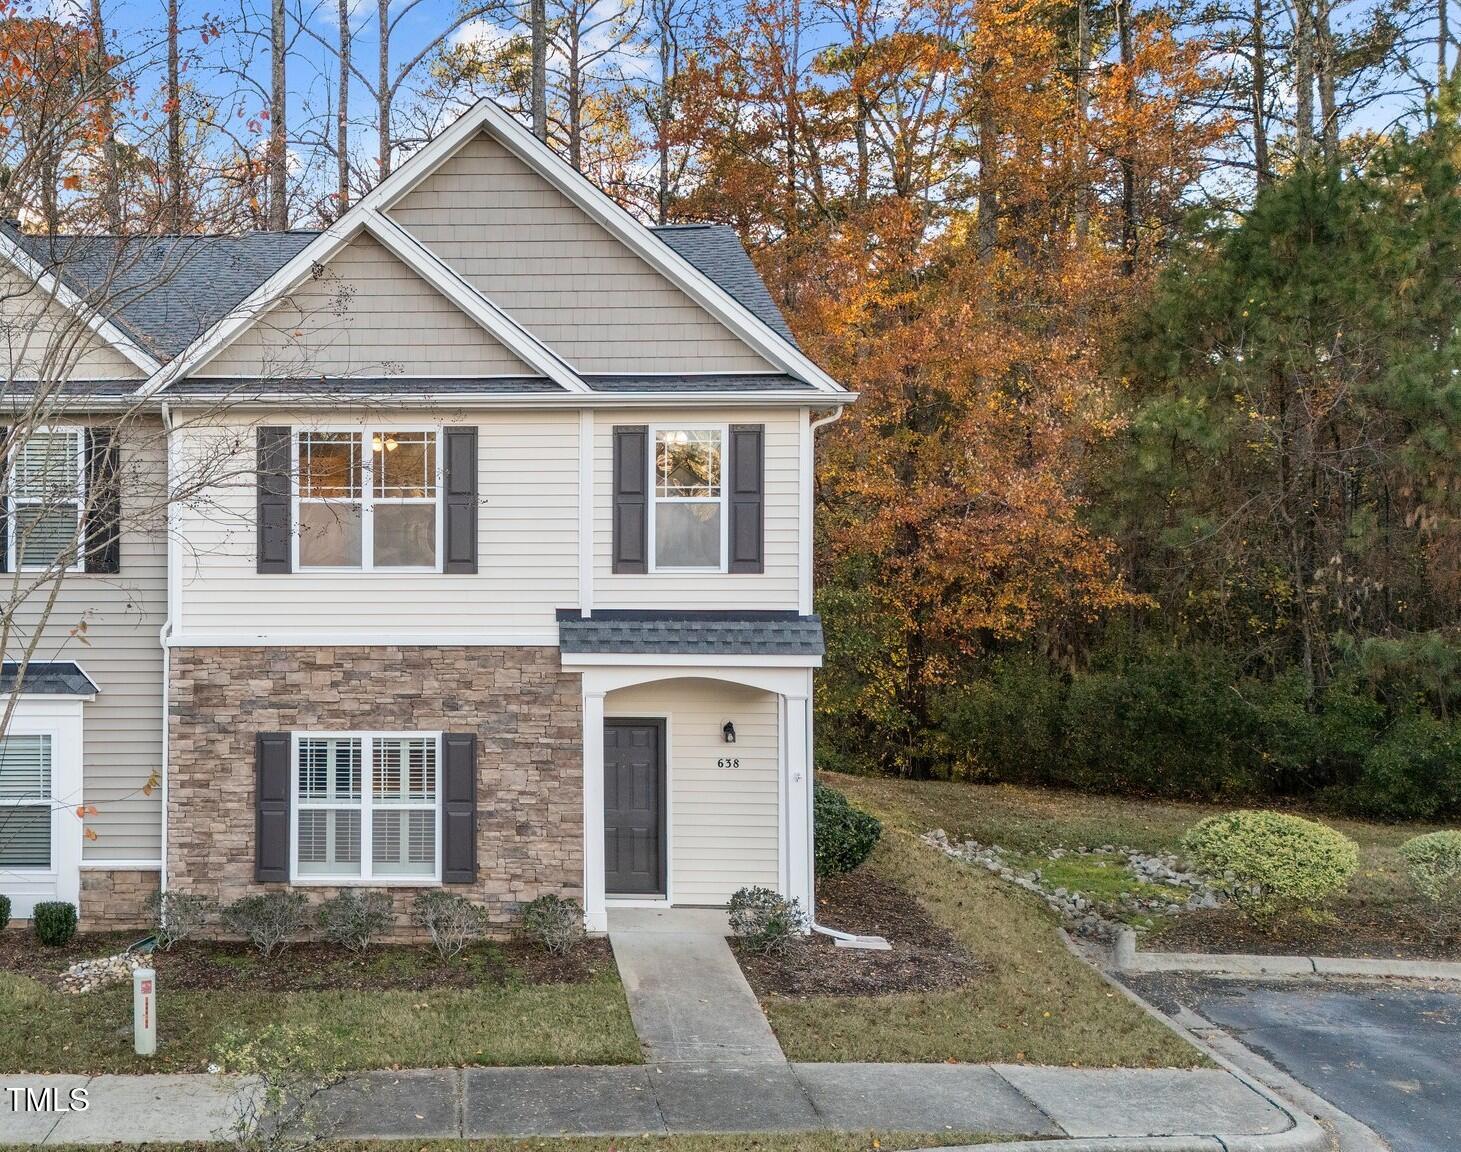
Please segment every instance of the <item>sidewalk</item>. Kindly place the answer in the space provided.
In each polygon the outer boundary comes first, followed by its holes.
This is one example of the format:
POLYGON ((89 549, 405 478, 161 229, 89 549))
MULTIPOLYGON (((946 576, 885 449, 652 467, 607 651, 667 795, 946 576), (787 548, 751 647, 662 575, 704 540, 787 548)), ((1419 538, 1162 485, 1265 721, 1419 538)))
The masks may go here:
MULTIPOLYGON (((1216 1070, 1101 1070, 992 1065, 722 1063, 714 1065, 427 1070, 361 1073, 330 1093, 328 1131, 336 1137, 420 1139, 501 1136, 617 1135, 757 1131, 969 1131, 1015 1139, 1039 1137, 1193 1137, 1151 1148, 1317 1148, 1288 1139, 1294 1119, 1229 1073, 1216 1070)), ((218 1077, 201 1076, 0 1077, 0 1140, 15 1143, 126 1143, 209 1140, 228 1122, 232 1086, 218 1077), (8 1088, 45 1088, 87 1088, 90 1105, 84 1113, 10 1113, 8 1088)))

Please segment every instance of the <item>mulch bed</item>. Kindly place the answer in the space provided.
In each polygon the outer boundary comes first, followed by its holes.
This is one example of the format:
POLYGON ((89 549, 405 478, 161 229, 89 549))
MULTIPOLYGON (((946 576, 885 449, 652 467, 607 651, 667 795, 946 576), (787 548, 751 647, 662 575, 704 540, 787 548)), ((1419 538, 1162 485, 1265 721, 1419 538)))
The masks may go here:
MULTIPOLYGON (((187 941, 152 957, 160 985, 171 991, 239 990, 244 991, 392 990, 423 991, 440 988, 468 988, 486 985, 549 985, 587 982, 613 961, 607 939, 582 940, 567 956, 552 956, 524 940, 480 942, 444 965, 427 945, 379 944, 359 958, 326 943, 294 942, 267 961, 244 942, 187 941)), ((16 972, 50 984, 73 961, 115 954, 138 940, 144 933, 80 935, 60 950, 39 946, 28 932, 0 931, 0 970, 16 972)))
POLYGON ((818 996, 871 996, 944 990, 965 986, 977 977, 983 968, 949 934, 932 921, 914 897, 865 866, 847 875, 818 882, 818 922, 844 931, 885 937, 893 947, 890 951, 869 951, 836 947, 831 939, 818 933, 792 943, 782 955, 760 956, 732 942, 745 976, 758 995, 803 999, 818 996))
POLYGON ((1461 916, 1442 923, 1423 906, 1412 904, 1385 904, 1354 901, 1343 902, 1332 911, 1333 922, 1287 917, 1267 931, 1252 926, 1230 908, 1186 913, 1169 921, 1159 931, 1142 938, 1139 946, 1145 950, 1278 955, 1304 955, 1361 958, 1461 960, 1461 916))

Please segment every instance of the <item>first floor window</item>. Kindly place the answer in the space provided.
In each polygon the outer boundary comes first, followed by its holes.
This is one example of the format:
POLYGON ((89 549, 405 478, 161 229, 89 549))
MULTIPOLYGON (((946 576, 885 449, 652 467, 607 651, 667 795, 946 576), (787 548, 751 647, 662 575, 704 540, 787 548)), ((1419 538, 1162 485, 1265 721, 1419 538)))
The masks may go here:
POLYGON ((298 554, 300 567, 375 569, 434 568, 438 566, 438 498, 440 490, 436 431, 356 430, 352 431, 301 431, 297 436, 298 554))
POLYGON ((11 734, 0 738, 0 869, 49 869, 52 864, 52 737, 45 734, 11 734))
POLYGON ((344 880, 434 879, 438 877, 438 735, 313 735, 296 737, 296 876, 301 879, 344 880))
POLYGON ((724 515, 722 465, 722 431, 716 427, 691 429, 656 429, 655 436, 653 511, 654 564, 657 569, 722 569, 724 515))
POLYGON ((85 478, 83 432, 82 428, 32 430, 12 447, 9 461, 8 510, 9 539, 5 542, 12 560, 12 568, 45 570, 55 566, 64 568, 76 566, 80 560, 85 478))

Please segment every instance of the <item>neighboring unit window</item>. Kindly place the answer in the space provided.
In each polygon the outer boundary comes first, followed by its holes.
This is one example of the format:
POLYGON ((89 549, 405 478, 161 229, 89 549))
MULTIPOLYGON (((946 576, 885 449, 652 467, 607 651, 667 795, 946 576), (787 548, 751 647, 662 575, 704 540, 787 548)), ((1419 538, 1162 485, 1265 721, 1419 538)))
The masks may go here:
POLYGON ((658 429, 655 434, 653 509, 652 523, 654 564, 657 569, 720 569, 722 565, 724 518, 721 429, 658 429))
POLYGON ((296 876, 301 879, 432 880, 440 876, 437 861, 439 736, 341 736, 298 736, 296 744, 296 876))
POLYGON ((11 450, 8 519, 9 537, 7 544, 13 568, 40 569, 77 566, 83 553, 81 538, 82 509, 84 502, 84 435, 81 429, 33 431, 11 450))
POLYGON ((51 839, 52 821, 51 736, 42 734, 17 734, 0 737, 0 869, 50 869, 52 862, 51 839))
POLYGON ((375 430, 356 432, 302 432, 297 436, 298 470, 299 567, 377 569, 438 568, 438 495, 437 432, 375 430))

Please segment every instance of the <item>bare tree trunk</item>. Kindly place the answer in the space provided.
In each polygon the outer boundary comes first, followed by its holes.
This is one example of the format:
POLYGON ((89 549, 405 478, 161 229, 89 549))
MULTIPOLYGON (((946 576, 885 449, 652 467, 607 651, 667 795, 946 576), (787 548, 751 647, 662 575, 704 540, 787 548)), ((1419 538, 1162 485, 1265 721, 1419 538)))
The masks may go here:
POLYGON ((101 206, 108 230, 114 233, 121 232, 123 225, 117 143, 115 135, 114 95, 109 62, 101 0, 90 0, 90 21, 94 44, 94 97, 100 121, 102 161, 102 187, 101 206))
POLYGON ((1337 157, 1339 148, 1334 69, 1335 65, 1333 42, 1330 20, 1330 0, 1315 0, 1316 75, 1320 102, 1322 155, 1326 163, 1333 163, 1337 157))
POLYGON ((286 68, 286 17, 284 0, 273 0, 271 23, 271 79, 270 102, 271 131, 268 150, 269 186, 269 228, 281 232, 288 227, 287 185, 286 68))
POLYGON ((660 0, 656 14, 659 64, 659 86, 655 103, 657 159, 658 167, 656 222, 661 225, 667 223, 669 200, 669 148, 667 130, 671 113, 672 54, 670 18, 670 0, 660 0))
POLYGON ((977 255, 982 262, 990 259, 995 251, 998 233, 997 159, 998 143, 993 104, 992 82, 993 60, 987 59, 981 64, 976 115, 978 140, 977 147, 979 175, 977 202, 976 235, 977 255))
POLYGON ((582 115, 583 83, 581 59, 581 27, 575 18, 569 31, 568 41, 567 78, 566 94, 568 107, 568 161, 577 172, 582 170, 582 115))
POLYGON ((531 97, 534 135, 545 143, 548 137, 547 118, 547 88, 546 81, 548 33, 547 29, 546 0, 531 0, 530 12, 531 32, 531 97))
MULTIPOLYGON (((1129 131, 1119 158, 1121 178, 1121 235, 1123 272, 1129 276, 1135 269, 1138 242, 1136 212, 1134 142, 1129 131)), ((1129 105, 1136 99, 1134 79, 1131 70, 1134 64, 1134 43, 1131 0, 1118 0, 1116 10, 1117 14, 1120 61, 1125 72, 1124 95, 1129 105)))
POLYGON ((339 75, 336 120, 337 212, 342 214, 349 208, 350 200, 348 147, 348 114, 350 83, 351 39, 349 0, 338 0, 339 75))
POLYGON ((168 0, 167 13, 166 117, 167 135, 167 188, 166 229, 175 233, 183 231, 183 195, 182 118, 179 57, 179 0, 168 0))
POLYGON ((1077 39, 1075 88, 1077 111, 1077 181, 1075 211, 1075 229, 1078 240, 1083 243, 1089 238, 1090 202, 1088 137, 1090 98, 1088 82, 1092 53, 1089 0, 1077 0, 1077 39))
POLYGON ((1437 26, 1436 41, 1437 63, 1437 90, 1446 85, 1448 76, 1447 57, 1449 38, 1449 0, 1437 0, 1437 26))
POLYGON ((1251 105, 1253 121, 1253 145, 1257 185, 1260 189, 1271 181, 1271 173, 1266 125, 1266 112, 1267 102, 1266 17, 1263 0, 1253 0, 1252 17, 1251 105))
POLYGON ((384 180, 391 173, 392 133, 390 119, 392 103, 389 71, 390 9, 390 0, 378 0, 379 35, 377 93, 378 140, 378 161, 379 179, 384 180))
POLYGON ((1296 93, 1295 151, 1299 163, 1309 162, 1313 151, 1313 95, 1314 81, 1312 13, 1311 0, 1296 0, 1293 53, 1296 93))

